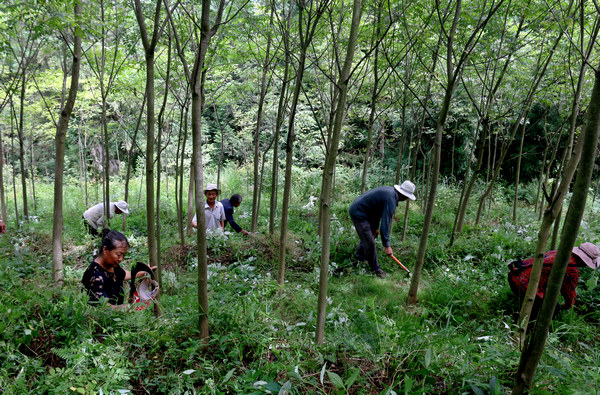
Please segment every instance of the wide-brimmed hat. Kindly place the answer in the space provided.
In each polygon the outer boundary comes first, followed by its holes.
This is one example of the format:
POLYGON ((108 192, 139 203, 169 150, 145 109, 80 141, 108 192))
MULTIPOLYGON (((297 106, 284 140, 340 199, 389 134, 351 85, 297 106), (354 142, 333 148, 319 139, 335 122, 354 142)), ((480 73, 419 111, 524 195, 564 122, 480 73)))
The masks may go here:
POLYGON ((415 190, 415 186, 412 182, 407 180, 402 183, 402 185, 394 185, 394 188, 401 194, 407 197, 412 200, 416 200, 416 198, 414 194, 415 190))
POLYGON ((204 188, 204 193, 206 193, 208 191, 216 190, 218 196, 221 192, 221 191, 216 184, 208 183, 205 189, 204 188))
POLYGON ((593 269, 598 268, 598 263, 597 259, 600 254, 600 250, 594 243, 586 242, 577 247, 573 248, 572 253, 576 255, 588 266, 593 269))
POLYGON ((126 202, 121 200, 113 204, 123 213, 125 214, 129 214, 128 207, 130 206, 126 202))

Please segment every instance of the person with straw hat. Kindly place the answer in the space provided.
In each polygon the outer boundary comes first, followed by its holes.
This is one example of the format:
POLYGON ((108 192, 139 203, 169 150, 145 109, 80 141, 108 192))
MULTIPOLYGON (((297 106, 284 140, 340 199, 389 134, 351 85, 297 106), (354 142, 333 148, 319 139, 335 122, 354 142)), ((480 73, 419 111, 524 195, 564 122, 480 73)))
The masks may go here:
MULTIPOLYGON (((101 237, 107 234, 111 230, 107 228, 108 226, 107 220, 105 217, 105 208, 104 203, 99 203, 86 210, 83 214, 83 222, 89 233, 93 236, 99 236, 101 237)), ((115 214, 129 214, 129 205, 123 200, 115 202, 109 202, 109 208, 108 219, 113 218, 115 214)))
POLYGON ((381 239, 387 255, 393 255, 393 251, 390 244, 389 235, 393 216, 397 206, 400 201, 404 201, 408 199, 415 200, 415 185, 410 181, 404 181, 402 185, 386 186, 381 186, 366 192, 355 199, 349 209, 350 216, 360 240, 355 256, 360 261, 367 261, 370 267, 377 276, 381 278, 387 277, 389 275, 382 270, 378 262, 375 240, 379 232, 381 235, 381 239))
MULTIPOLYGON (((586 242, 573 248, 560 291, 564 299, 564 303, 556 307, 555 314, 561 310, 568 310, 574 306, 577 294, 576 289, 580 275, 579 268, 588 266, 593 269, 597 269, 599 265, 598 258, 600 254, 600 250, 594 243, 586 242)), ((523 299, 527 290, 532 269, 534 258, 532 257, 522 261, 518 260, 508 265, 510 270, 508 274, 508 281, 513 293, 523 299)), ((545 253, 542 271, 538 286, 534 303, 531 314, 531 318, 537 318, 544 297, 550 274, 556 255, 557 251, 549 251, 545 253)))
MULTIPOLYGON (((208 183, 204 191, 206 198, 204 207, 205 219, 205 225, 207 230, 220 229, 224 231, 226 217, 223 205, 222 203, 216 200, 217 196, 221 193, 221 191, 216 184, 208 183)), ((197 228, 197 215, 194 215, 192 222, 192 227, 197 228)))

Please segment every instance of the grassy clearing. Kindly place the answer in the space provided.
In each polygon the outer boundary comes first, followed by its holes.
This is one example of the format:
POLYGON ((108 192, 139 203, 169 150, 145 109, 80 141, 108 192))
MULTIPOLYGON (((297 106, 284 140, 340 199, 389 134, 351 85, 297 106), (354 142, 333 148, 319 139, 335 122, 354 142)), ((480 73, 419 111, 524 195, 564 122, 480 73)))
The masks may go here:
MULTIPOLYGON (((126 313, 88 307, 78 282, 95 246, 78 219, 84 208, 81 199, 71 199, 66 208, 65 239, 66 284, 60 289, 51 285, 51 212, 39 210, 40 223, 33 223, 0 238, 0 391, 7 393, 113 393, 128 391, 135 393, 277 393, 287 389, 289 393, 410 394, 433 393, 503 393, 509 389, 519 356, 513 341, 515 303, 506 284, 506 264, 515 258, 532 254, 538 223, 529 206, 519 207, 519 224, 509 223, 510 193, 497 192, 480 228, 469 223, 462 237, 451 247, 447 247, 459 190, 442 185, 434 218, 417 307, 406 305, 408 278, 394 262, 380 255, 383 268, 393 274, 382 281, 351 259, 357 242, 346 209, 351 198, 346 195, 333 206, 332 253, 325 345, 314 344, 320 244, 316 234, 317 210, 306 206, 309 201, 311 176, 305 175, 291 209, 291 230, 285 289, 280 295, 275 281, 278 238, 260 234, 247 238, 233 234, 228 241, 209 240, 210 341, 205 347, 197 338, 197 270, 193 237, 183 246, 177 245, 173 209, 165 204, 162 260, 166 268, 160 300, 165 315, 154 319, 150 311, 126 313)), ((535 383, 535 393, 593 393, 600 387, 599 312, 600 299, 594 291, 598 274, 583 270, 576 309, 562 314, 554 323, 535 383)), ((403 210, 398 210, 399 222, 394 222, 393 243, 397 256, 411 269, 414 263, 422 219, 417 205, 411 205, 406 243, 398 242, 403 210)), ((146 257, 143 210, 133 196, 134 209, 126 233, 132 245, 126 265, 146 257)), ((598 226, 592 206, 581 234, 596 243, 598 226)), ((48 207, 51 187, 40 185, 39 207, 48 207)), ((250 203, 247 198, 236 214, 243 223, 250 203)), ((225 184, 238 180, 226 172, 225 184)), ((260 226, 269 215, 264 207, 260 226)), ((339 191, 350 188, 340 183, 339 191)))

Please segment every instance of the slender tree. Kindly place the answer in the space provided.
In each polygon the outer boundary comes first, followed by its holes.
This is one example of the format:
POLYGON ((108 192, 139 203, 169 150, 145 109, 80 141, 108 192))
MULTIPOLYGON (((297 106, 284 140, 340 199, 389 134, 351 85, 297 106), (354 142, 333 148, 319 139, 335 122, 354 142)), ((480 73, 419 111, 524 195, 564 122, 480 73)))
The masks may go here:
POLYGON ((56 155, 54 190, 53 229, 53 252, 52 256, 53 268, 53 279, 55 283, 62 283, 64 277, 63 272, 62 238, 63 218, 63 182, 64 162, 66 133, 71 114, 75 103, 79 84, 79 76, 82 46, 82 40, 79 33, 80 29, 78 25, 81 19, 82 10, 81 5, 78 0, 75 0, 74 9, 75 24, 74 31, 74 39, 72 56, 73 60, 71 70, 71 80, 68 97, 64 107, 61 111, 58 122, 55 141, 56 155))
MULTIPOLYGON (((467 41, 456 64, 453 63, 455 51, 455 36, 458 25, 462 3, 462 1, 458 0, 455 5, 453 22, 448 32, 443 29, 441 34, 447 34, 446 39, 447 50, 446 65, 447 78, 444 99, 437 122, 434 147, 434 151, 432 155, 432 173, 430 178, 431 182, 428 195, 424 222, 419 247, 408 294, 408 304, 415 304, 417 300, 417 293, 420 280, 420 275, 423 267, 429 232, 435 202, 441 157, 442 134, 445 126, 450 104, 457 81, 467 61, 486 25, 490 19, 502 4, 503 0, 498 1, 481 14, 478 22, 467 41)), ((448 15, 449 9, 439 11, 441 15, 448 15)))
POLYGON ((286 156, 285 179, 282 209, 279 255, 278 263, 277 282, 282 289, 285 275, 285 258, 287 247, 287 239, 289 207, 291 195, 292 175, 293 147, 295 140, 295 120, 296 112, 301 90, 307 54, 308 49, 311 43, 320 20, 327 7, 329 4, 329 0, 297 0, 298 14, 299 47, 298 62, 296 69, 296 73, 294 91, 290 106, 290 114, 288 124, 288 133, 286 143, 286 156))
POLYGON ((331 204, 331 194, 333 178, 343 121, 347 95, 348 85, 351 74, 361 15, 361 0, 354 0, 353 4, 352 21, 346 56, 337 85, 339 90, 336 116, 328 146, 325 165, 323 171, 323 186, 320 199, 322 215, 322 244, 319 289, 316 337, 316 343, 323 344, 327 299, 327 287, 329 271, 331 204))

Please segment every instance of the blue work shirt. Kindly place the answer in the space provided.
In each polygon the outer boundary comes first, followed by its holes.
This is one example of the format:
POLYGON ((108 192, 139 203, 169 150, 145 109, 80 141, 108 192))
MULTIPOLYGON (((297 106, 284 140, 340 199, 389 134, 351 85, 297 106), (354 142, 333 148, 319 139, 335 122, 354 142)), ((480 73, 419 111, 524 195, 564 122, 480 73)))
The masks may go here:
POLYGON ((242 229, 235 221, 233 217, 234 209, 234 208, 230 200, 231 199, 224 199, 220 201, 223 204, 226 220, 225 226, 228 222, 236 232, 240 232, 242 229))
POLYGON ((393 187, 385 186, 381 186, 368 191, 356 198, 350 206, 349 211, 352 218, 356 218, 368 221, 370 223, 372 230, 379 228, 383 247, 390 247, 389 234, 391 222, 397 206, 399 199, 397 191, 393 187), (381 227, 378 226, 381 220, 381 227))

